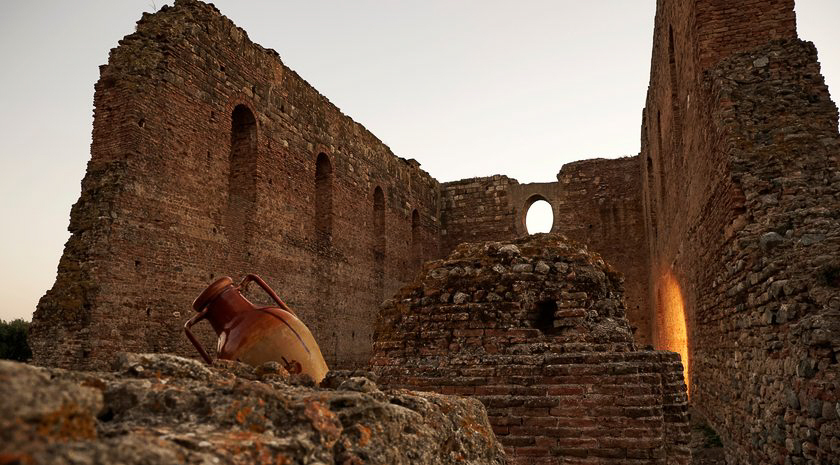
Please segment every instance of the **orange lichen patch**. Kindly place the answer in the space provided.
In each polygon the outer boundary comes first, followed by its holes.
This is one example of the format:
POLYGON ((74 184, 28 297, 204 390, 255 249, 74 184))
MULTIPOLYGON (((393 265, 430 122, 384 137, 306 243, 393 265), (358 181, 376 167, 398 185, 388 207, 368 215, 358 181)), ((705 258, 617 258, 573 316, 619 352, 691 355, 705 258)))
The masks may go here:
POLYGON ((671 272, 666 272, 660 282, 660 303, 659 314, 657 315, 659 348, 679 353, 684 367, 683 371, 687 393, 690 394, 690 363, 688 349, 688 340, 684 300, 679 283, 671 272))
POLYGON ((235 418, 238 423, 250 431, 261 433, 267 429, 268 419, 263 414, 256 410, 251 406, 246 406, 235 413, 235 418))
POLYGON ((355 424, 350 432, 355 435, 357 443, 359 446, 363 447, 370 443, 372 433, 371 429, 364 425, 360 424, 355 424))
POLYGON ((70 404, 65 404, 57 410, 41 417, 36 428, 37 434, 50 440, 57 440, 61 441, 85 439, 94 439, 97 437, 95 421, 92 415, 82 410, 79 406, 70 404))
POLYGON ((205 435, 203 439, 211 443, 215 451, 228 459, 233 463, 242 463, 264 465, 289 465, 296 462, 284 453, 274 452, 272 444, 264 442, 265 437, 248 431, 232 431, 230 432, 218 432, 205 435))
POLYGON ((276 464, 274 465, 288 465, 292 463, 292 461, 290 458, 283 454, 277 454, 274 459, 275 459, 274 463, 276 464))
POLYGON ((239 424, 244 425, 247 419, 248 414, 253 410, 251 406, 247 406, 237 412, 235 416, 236 420, 239 424))
POLYGON ((314 428, 323 434, 325 440, 331 444, 335 442, 341 434, 342 428, 341 422, 335 414, 320 401, 311 399, 307 399, 304 413, 311 422, 314 428))
POLYGON ((33 459, 30 455, 24 454, 0 454, 0 465, 29 465, 34 463, 33 459))
POLYGON ((474 417, 461 417, 459 422, 461 427, 467 430, 471 433, 480 435, 487 439, 491 439, 495 436, 481 424, 476 421, 474 417))

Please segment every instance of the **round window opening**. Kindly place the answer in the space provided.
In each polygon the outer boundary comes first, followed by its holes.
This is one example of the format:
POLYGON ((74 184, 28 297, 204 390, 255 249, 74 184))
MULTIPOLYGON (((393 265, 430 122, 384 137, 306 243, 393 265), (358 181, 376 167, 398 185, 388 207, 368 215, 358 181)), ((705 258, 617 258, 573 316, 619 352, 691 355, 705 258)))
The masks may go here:
POLYGON ((526 227, 528 234, 547 233, 551 231, 554 219, 551 205, 546 200, 536 200, 531 204, 526 213, 526 227))

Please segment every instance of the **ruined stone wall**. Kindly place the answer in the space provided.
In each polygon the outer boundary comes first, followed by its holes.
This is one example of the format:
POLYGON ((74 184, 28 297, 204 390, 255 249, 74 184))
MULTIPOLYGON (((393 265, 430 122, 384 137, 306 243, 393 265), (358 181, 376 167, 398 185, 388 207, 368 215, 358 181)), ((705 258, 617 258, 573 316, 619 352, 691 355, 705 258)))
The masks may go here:
POLYGON ((643 204, 650 255, 650 295, 656 347, 679 351, 690 374, 690 393, 697 412, 707 418, 723 439, 729 463, 839 463, 837 362, 840 292, 834 279, 840 245, 838 238, 838 170, 837 113, 821 77, 813 46, 795 39, 793 1, 746 2, 733 9, 730 2, 660 2, 655 25, 651 80, 642 127, 643 204))
MULTIPOLYGON (((686 1, 658 0, 658 11, 663 11, 663 16, 668 15, 671 22, 680 32, 689 33, 683 26, 695 27, 697 60, 701 69, 706 69, 735 52, 762 45, 772 39, 796 37, 796 22, 794 12, 794 0, 740 0, 736 3, 729 0, 700 0, 686 1)), ((683 53, 696 53, 683 45, 679 46, 683 53)), ((689 37, 683 34, 683 39, 689 37)))
POLYGON ((441 238, 442 254, 446 255, 462 242, 511 239, 520 233, 515 226, 516 219, 508 196, 510 186, 518 184, 516 180, 505 176, 498 175, 489 177, 473 178, 441 184, 441 238))
MULTIPOLYGON (((331 366, 348 366, 368 361, 374 314, 380 302, 414 274, 422 259, 438 256, 438 184, 414 163, 398 158, 370 132, 347 117, 282 62, 274 51, 261 48, 210 4, 181 0, 153 15, 146 15, 112 53, 96 87, 92 154, 79 202, 73 207, 69 239, 54 287, 43 297, 34 316, 31 336, 36 363, 80 367, 102 367, 117 349, 195 355, 180 331, 196 295, 219 275, 260 274, 310 326, 331 366)), ((208 329, 202 336, 209 347, 213 339, 208 329)))
POLYGON ((732 425, 739 423, 753 425, 749 428, 727 428, 739 447, 730 454, 745 463, 758 459, 775 460, 784 457, 840 464, 840 386, 836 385, 840 370, 836 356, 840 349, 840 218, 840 140, 837 133, 837 111, 822 80, 813 45, 792 40, 775 42, 725 60, 712 71, 711 91, 718 103, 715 117, 726 135, 732 180, 743 193, 744 202, 730 229, 735 233, 725 245, 718 274, 701 273, 703 288, 698 289, 695 352, 697 367, 698 402, 717 424, 732 425))
POLYGON ((476 178, 442 184, 442 253, 450 253, 459 243, 489 240, 505 240, 528 234, 525 223, 528 210, 535 201, 544 200, 551 205, 554 217, 552 232, 559 233, 586 244, 600 253, 626 277, 626 298, 629 318, 638 343, 645 345, 651 342, 648 296, 648 277, 647 256, 637 156, 615 159, 595 159, 565 164, 557 175, 558 182, 542 183, 521 183, 505 176, 476 178))
POLYGON ((515 464, 589 464, 593 463, 688 464, 687 400, 679 355, 661 351, 637 351, 625 315, 621 274, 584 246, 559 236, 542 234, 512 241, 462 244, 446 259, 426 263, 425 273, 384 305, 377 326, 372 368, 379 373, 381 384, 476 397, 486 406, 494 432, 515 464))
POLYGON ((651 343, 650 331, 651 323, 648 308, 648 265, 641 197, 640 175, 637 156, 615 159, 596 159, 570 163, 563 166, 557 177, 561 188, 555 212, 555 231, 588 245, 624 275, 624 293, 628 319, 633 328, 636 343, 642 346, 651 343))
MULTIPOLYGON (((413 277, 422 260, 440 257, 465 241, 512 239, 525 233, 524 217, 531 202, 541 199, 551 202, 555 217, 553 229, 589 245, 625 275, 627 314, 637 342, 680 352, 698 410, 721 434, 731 463, 837 463, 840 452, 837 356, 840 330, 840 246, 837 112, 820 75, 815 48, 796 39, 792 0, 659 0, 655 22, 650 84, 642 121, 639 157, 579 162, 562 167, 557 182, 522 184, 503 175, 438 184, 413 161, 401 159, 280 62, 275 52, 258 46, 209 4, 180 0, 155 15, 145 16, 113 52, 96 86, 92 155, 79 200, 71 212, 70 233, 54 287, 43 297, 33 318, 31 342, 37 364, 100 368, 117 350, 192 353, 180 329, 198 292, 219 275, 261 274, 310 325, 332 367, 362 364, 370 353, 373 315, 380 302, 413 277)), ((426 331, 421 327, 415 354, 432 353, 446 331, 467 346, 490 336, 517 347, 536 334, 530 324, 504 336, 468 324, 450 293, 426 331)), ((507 362, 491 366, 508 374, 531 369, 526 352, 511 353, 507 362)), ((582 357, 581 372, 598 371, 632 352, 616 352, 615 358, 582 357)), ((629 368, 634 373, 652 369, 668 380, 675 373, 673 355, 658 355, 667 368, 629 368)), ((438 378, 440 389, 472 389, 472 384, 450 385, 438 378)), ((201 336, 209 347, 214 337, 206 330, 201 336)))

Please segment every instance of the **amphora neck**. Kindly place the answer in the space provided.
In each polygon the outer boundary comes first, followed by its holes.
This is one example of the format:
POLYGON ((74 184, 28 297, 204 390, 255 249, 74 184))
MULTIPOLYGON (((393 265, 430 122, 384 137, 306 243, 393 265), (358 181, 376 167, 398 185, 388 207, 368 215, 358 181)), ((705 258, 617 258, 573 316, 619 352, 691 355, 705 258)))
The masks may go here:
POLYGON ((193 309, 200 312, 207 308, 206 318, 213 328, 217 335, 221 334, 225 327, 240 314, 257 308, 241 294, 238 288, 234 286, 231 277, 223 277, 212 284, 193 302, 193 309))

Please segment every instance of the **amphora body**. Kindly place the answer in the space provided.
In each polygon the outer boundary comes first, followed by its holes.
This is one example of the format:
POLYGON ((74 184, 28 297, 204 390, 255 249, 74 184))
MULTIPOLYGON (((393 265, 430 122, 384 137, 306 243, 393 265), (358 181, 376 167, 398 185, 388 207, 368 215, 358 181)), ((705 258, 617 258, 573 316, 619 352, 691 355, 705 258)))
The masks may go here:
POLYGON ((220 359, 235 360, 254 366, 271 361, 279 362, 293 374, 302 373, 309 375, 316 383, 321 381, 327 373, 328 368, 317 343, 309 330, 263 280, 255 275, 249 273, 239 286, 234 286, 231 277, 220 278, 205 289, 194 301, 193 308, 199 313, 185 323, 185 333, 207 363, 212 363, 212 359, 190 331, 191 326, 204 319, 208 320, 218 336, 217 352, 220 359), (242 291, 250 281, 256 282, 273 298, 277 306, 258 308, 244 297, 242 291))

